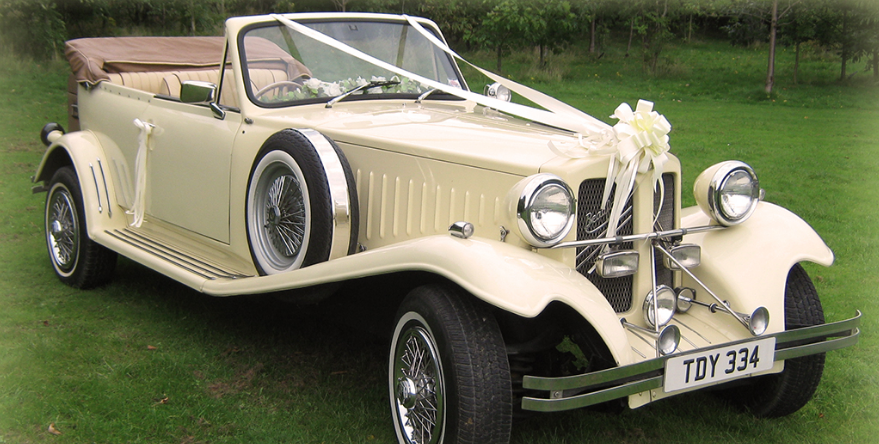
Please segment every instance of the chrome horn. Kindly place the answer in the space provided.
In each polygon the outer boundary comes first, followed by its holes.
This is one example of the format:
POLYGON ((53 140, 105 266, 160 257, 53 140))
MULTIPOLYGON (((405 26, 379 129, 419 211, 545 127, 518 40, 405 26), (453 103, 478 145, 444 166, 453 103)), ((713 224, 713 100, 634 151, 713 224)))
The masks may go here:
POLYGON ((744 326, 755 336, 759 336, 765 332, 769 324, 769 312, 765 307, 761 306, 754 310, 752 314, 748 315, 734 311, 730 308, 728 303, 720 298, 713 292, 689 270, 681 264, 667 250, 657 243, 653 246, 673 263, 674 263, 708 293, 717 302, 713 304, 708 304, 698 301, 693 298, 683 297, 679 294, 677 297, 685 303, 701 305, 710 309, 713 313, 719 310, 732 316, 744 326))
POLYGON ((621 318, 621 322, 623 326, 635 332, 639 332, 651 336, 655 342, 656 350, 662 355, 668 355, 676 351, 681 339, 680 329, 675 325, 667 325, 659 331, 649 329, 630 323, 625 318, 621 318))

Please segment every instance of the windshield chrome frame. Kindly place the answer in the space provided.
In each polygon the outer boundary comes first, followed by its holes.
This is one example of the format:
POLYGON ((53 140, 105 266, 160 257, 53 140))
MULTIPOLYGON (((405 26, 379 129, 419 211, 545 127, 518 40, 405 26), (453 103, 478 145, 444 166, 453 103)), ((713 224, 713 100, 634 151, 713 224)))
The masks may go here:
MULTIPOLYGON (((324 97, 311 98, 294 101, 274 103, 267 103, 256 100, 253 93, 252 88, 246 88, 250 83, 249 71, 247 67, 244 40, 245 36, 254 29, 285 26, 277 21, 270 20, 247 25, 240 30, 236 39, 238 50, 239 65, 241 69, 241 74, 247 99, 254 105, 261 108, 282 108, 305 105, 318 104, 325 104, 328 98, 324 97)), ((318 23, 358 22, 367 23, 386 23, 407 26, 412 26, 404 19, 395 20, 391 18, 337 17, 323 18, 296 18, 296 22, 301 24, 318 23)), ((423 93, 397 93, 395 94, 371 94, 367 96, 354 96, 347 99, 351 101, 366 100, 409 99, 416 101, 423 93)), ((446 57, 458 80, 462 90, 470 91, 469 87, 460 68, 452 56, 443 52, 442 56, 446 57)), ((433 23, 426 21, 419 21, 419 24, 428 28, 443 42, 447 43, 441 32, 433 23)), ((450 100, 461 100, 460 98, 438 92, 431 96, 450 100)))

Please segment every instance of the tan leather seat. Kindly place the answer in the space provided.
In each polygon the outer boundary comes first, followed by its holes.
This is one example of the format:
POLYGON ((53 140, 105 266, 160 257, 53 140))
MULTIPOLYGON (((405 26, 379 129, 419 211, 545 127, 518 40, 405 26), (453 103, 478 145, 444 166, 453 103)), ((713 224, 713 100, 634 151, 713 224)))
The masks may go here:
POLYGON ((160 91, 163 84, 163 79, 169 73, 160 71, 161 72, 135 72, 113 73, 108 73, 111 83, 117 84, 136 89, 156 94, 160 91))

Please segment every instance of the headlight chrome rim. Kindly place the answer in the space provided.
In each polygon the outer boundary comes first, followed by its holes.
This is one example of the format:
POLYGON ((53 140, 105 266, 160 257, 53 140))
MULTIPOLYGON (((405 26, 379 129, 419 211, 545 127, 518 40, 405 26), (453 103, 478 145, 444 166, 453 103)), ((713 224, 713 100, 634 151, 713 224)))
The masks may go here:
POLYGON ((537 247, 550 247, 560 242, 568 235, 574 224, 576 213, 576 202, 571 188, 559 177, 553 174, 541 173, 531 177, 520 193, 517 204, 516 214, 519 231, 527 242, 537 247), (562 212, 556 215, 554 224, 557 228, 547 227, 546 225, 536 224, 535 221, 541 219, 553 210, 548 208, 536 208, 535 205, 541 197, 545 197, 545 193, 560 193, 562 201, 559 208, 562 212))
POLYGON ((712 217, 724 226, 733 226, 743 223, 753 214, 760 199, 760 190, 759 181, 753 169, 748 165, 739 161, 729 161, 723 163, 714 174, 709 184, 708 191, 708 203, 712 217), (747 195, 743 194, 733 194, 727 191, 732 186, 731 181, 747 177, 750 191, 747 195), (743 210, 735 211, 729 201, 730 196, 748 198, 748 206, 743 210))
POLYGON ((673 318, 677 308, 677 294, 669 287, 665 285, 660 285, 655 291, 651 291, 644 300, 643 311, 646 324, 652 327, 656 327, 657 320, 660 327, 667 325, 673 318), (653 299, 658 295, 658 303, 660 314, 658 317, 653 313, 654 309, 653 299))

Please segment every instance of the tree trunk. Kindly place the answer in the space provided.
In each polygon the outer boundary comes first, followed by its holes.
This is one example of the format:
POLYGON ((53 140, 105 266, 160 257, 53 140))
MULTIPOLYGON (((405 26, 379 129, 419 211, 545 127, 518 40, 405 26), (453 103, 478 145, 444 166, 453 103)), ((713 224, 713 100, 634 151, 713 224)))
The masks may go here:
POLYGON ((595 54, 596 50, 596 16, 593 16, 590 27, 590 39, 589 54, 595 54))
POLYGON ((872 67, 874 80, 879 80, 879 48, 874 47, 872 55, 872 67))
POLYGON ((800 55, 800 50, 801 42, 797 41, 795 45, 795 61, 793 77, 793 83, 796 85, 798 82, 798 71, 800 55))
POLYGON ((846 77, 846 66, 848 58, 848 45, 847 22, 847 10, 843 8, 842 27, 842 45, 841 58, 842 56, 841 69, 840 82, 845 81, 846 77))
POLYGON ((634 25, 635 19, 634 16, 631 20, 630 25, 630 30, 627 48, 626 50, 625 57, 628 57, 631 50, 633 40, 634 32, 634 25))
POLYGON ((497 51, 496 70, 498 74, 500 74, 502 70, 502 52, 503 50, 502 45, 498 44, 497 47, 497 51))
POLYGON ((688 29, 686 41, 689 42, 692 40, 693 24, 694 13, 693 15, 692 13, 689 17, 688 29))
POLYGON ((778 0, 773 0, 772 11, 770 26, 770 32, 769 51, 767 75, 766 79, 765 90, 766 94, 771 93, 774 83, 775 58, 776 48, 776 39, 778 20, 778 0))

